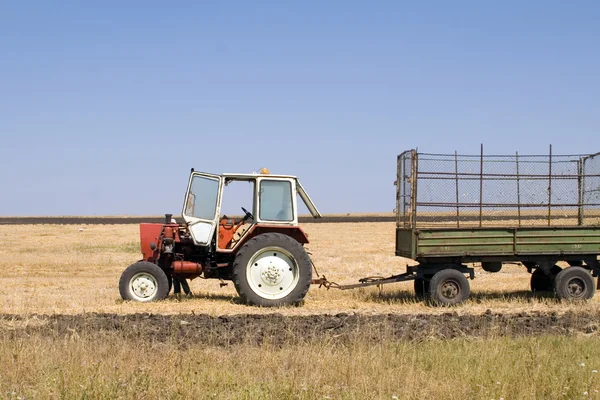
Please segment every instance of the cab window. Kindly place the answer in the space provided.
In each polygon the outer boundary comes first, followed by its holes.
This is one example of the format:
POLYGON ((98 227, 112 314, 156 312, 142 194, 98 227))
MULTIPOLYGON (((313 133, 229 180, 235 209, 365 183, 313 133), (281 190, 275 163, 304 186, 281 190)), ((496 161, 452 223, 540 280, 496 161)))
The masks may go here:
POLYGON ((292 189, 290 181, 263 180, 260 182, 259 201, 259 219, 267 221, 293 221, 292 196, 292 189))
POLYGON ((185 209, 185 215, 207 220, 212 220, 215 218, 219 189, 219 180, 202 176, 195 176, 192 181, 186 202, 185 209))

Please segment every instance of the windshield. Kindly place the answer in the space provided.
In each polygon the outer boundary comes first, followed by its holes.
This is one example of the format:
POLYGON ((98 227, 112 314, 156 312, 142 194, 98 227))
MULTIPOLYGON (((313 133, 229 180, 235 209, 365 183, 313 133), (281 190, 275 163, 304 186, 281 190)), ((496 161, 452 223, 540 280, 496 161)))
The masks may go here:
POLYGON ((293 221, 292 196, 291 183, 288 181, 262 180, 260 184, 260 193, 259 191, 260 201, 259 217, 261 220, 272 221, 293 221))
POLYGON ((219 180, 215 178, 211 178, 203 176, 194 176, 189 191, 184 210, 184 215, 212 221, 215 218, 217 205, 219 186, 219 180))

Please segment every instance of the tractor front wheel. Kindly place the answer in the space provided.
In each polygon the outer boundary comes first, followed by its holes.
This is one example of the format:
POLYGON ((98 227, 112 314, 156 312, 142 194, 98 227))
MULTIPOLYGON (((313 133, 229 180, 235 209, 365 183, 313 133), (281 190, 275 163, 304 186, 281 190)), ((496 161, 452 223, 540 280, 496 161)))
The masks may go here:
POLYGON ((235 258, 233 266, 233 280, 235 287, 243 302, 253 305, 267 307, 300 304, 308 291, 312 278, 312 264, 303 246, 291 237, 280 233, 265 233, 252 238, 240 249, 235 258))
POLYGON ((119 283, 119 289, 122 299, 127 300, 133 300, 141 302, 149 302, 163 299, 167 297, 170 289, 169 279, 163 270, 154 263, 143 261, 139 261, 127 267, 121 276, 119 283))

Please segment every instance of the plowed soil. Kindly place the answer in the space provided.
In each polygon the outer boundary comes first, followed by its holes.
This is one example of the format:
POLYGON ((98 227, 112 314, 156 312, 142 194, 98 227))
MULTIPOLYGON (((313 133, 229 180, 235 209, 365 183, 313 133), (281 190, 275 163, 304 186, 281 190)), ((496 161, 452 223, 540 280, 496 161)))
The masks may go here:
POLYGON ((110 337, 173 344, 184 347, 202 345, 217 346, 270 344, 277 346, 326 340, 339 343, 357 341, 378 342, 384 339, 395 341, 418 341, 434 339, 483 338, 505 336, 515 337, 547 334, 560 335, 600 335, 600 313, 540 313, 496 314, 489 311, 479 315, 460 315, 453 313, 438 315, 399 315, 393 314, 377 315, 344 314, 330 315, 284 316, 279 314, 215 316, 187 314, 174 315, 142 314, 123 315, 94 313, 74 315, 0 315, 0 335, 11 338, 36 335, 52 338, 76 337, 95 338, 110 337))

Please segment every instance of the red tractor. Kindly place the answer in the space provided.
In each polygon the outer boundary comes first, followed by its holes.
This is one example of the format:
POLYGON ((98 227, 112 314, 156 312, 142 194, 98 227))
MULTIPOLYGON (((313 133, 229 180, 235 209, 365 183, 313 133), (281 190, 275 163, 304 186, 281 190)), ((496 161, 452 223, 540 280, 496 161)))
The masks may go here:
POLYGON ((140 225, 141 247, 143 259, 127 267, 120 278, 119 288, 122 299, 146 302, 167 298, 173 284, 198 277, 219 279, 223 281, 232 281, 243 303, 260 306, 277 306, 300 303, 306 295, 312 280, 312 263, 304 247, 309 241, 307 235, 298 225, 297 194, 314 217, 321 218, 320 214, 296 177, 281 175, 272 175, 264 168, 260 174, 228 174, 218 175, 196 172, 192 168, 182 213, 185 223, 177 224, 168 213, 164 223, 144 223, 140 225), (249 211, 242 207, 244 214, 238 221, 221 215, 224 187, 235 181, 247 182, 252 188, 252 204, 249 211))

